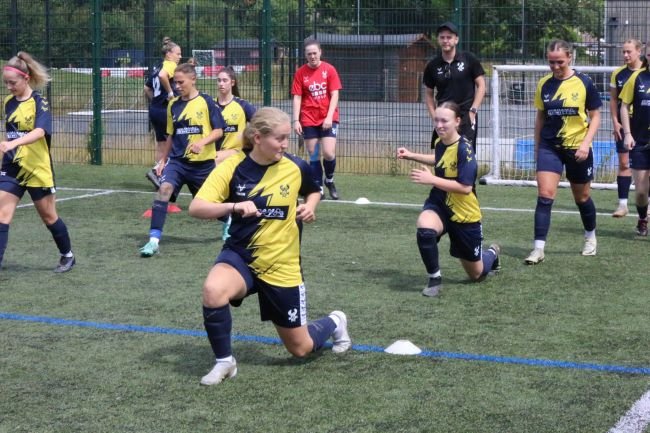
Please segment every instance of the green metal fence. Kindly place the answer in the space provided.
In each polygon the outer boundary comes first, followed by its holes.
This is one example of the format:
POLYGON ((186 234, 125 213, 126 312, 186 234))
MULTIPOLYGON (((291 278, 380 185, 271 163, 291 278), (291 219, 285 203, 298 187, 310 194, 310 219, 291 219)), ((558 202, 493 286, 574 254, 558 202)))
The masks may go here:
MULTIPOLYGON (((391 8, 388 0, 378 1, 383 7, 370 6, 366 0, 339 7, 336 1, 316 3, 257 0, 194 0, 172 1, 136 0, 45 0, 38 2, 0 0, 0 57, 4 62, 20 50, 29 51, 50 68, 54 79, 45 91, 55 115, 53 146, 54 161, 102 164, 151 164, 154 156, 154 139, 149 129, 142 86, 150 68, 161 59, 159 48, 164 35, 170 37, 182 47, 184 60, 192 56, 199 62, 199 89, 216 96, 215 71, 227 64, 237 69, 242 96, 257 105, 273 105, 290 111, 290 87, 294 71, 303 63, 302 40, 313 35, 321 41, 324 59, 338 67, 344 87, 341 93, 341 123, 337 155, 339 171, 351 173, 393 173, 401 170, 392 157, 397 146, 427 147, 432 127, 422 101, 422 72, 426 63, 436 52, 435 29, 442 21, 453 20, 460 26, 461 48, 477 53, 489 75, 492 63, 543 64, 544 43, 555 36, 576 42, 578 61, 583 64, 608 65, 621 63, 617 48, 627 36, 646 39, 649 19, 645 1, 609 1, 583 0, 546 1, 534 0, 447 0, 399 2, 400 8, 391 8)), ((480 128, 479 137, 489 138, 488 124, 480 128)), ((490 94, 483 105, 488 110, 490 94)))

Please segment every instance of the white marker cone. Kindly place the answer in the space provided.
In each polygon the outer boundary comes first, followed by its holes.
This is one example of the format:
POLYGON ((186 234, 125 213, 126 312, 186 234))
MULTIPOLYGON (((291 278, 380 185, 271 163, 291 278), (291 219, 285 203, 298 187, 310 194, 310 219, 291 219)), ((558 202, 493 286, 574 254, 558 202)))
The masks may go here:
POLYGON ((416 355, 421 353, 422 351, 421 349, 408 340, 397 340, 386 348, 383 350, 387 353, 401 355, 416 355))

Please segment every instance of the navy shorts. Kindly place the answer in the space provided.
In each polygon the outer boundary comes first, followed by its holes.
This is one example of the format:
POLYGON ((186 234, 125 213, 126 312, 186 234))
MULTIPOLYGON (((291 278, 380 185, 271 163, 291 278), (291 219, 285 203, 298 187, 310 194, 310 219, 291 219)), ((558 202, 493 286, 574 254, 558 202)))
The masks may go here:
MULTIPOLYGON (((228 264, 237 270, 245 281, 247 290, 246 297, 257 293, 260 310, 260 320, 265 321, 272 321, 275 325, 286 328, 297 328, 307 324, 306 292, 304 283, 295 287, 281 287, 272 285, 258 278, 239 254, 231 249, 224 248, 216 259, 215 263, 224 263, 228 264)), ((231 300, 230 304, 236 307, 240 306, 243 300, 231 300)))
POLYGON ((440 217, 443 222, 444 227, 443 232, 438 235, 438 242, 445 233, 449 234, 450 242, 450 247, 449 252, 451 256, 471 262, 476 262, 482 260, 482 243, 483 239, 481 222, 467 223, 459 223, 451 221, 449 217, 448 211, 441 206, 427 199, 422 210, 429 210, 434 212, 440 217))
POLYGON ((588 158, 581 162, 576 161, 575 156, 575 149, 567 149, 560 147, 552 147, 548 145, 540 144, 538 148, 536 171, 547 171, 557 173, 561 175, 565 166, 566 168, 566 178, 572 183, 582 184, 587 183, 593 179, 593 150, 590 148, 588 158))
MULTIPOLYGON (((626 148, 624 144, 624 140, 615 140, 616 152, 620 154, 623 153, 629 153, 629 149, 626 148)), ((624 137, 624 133, 622 128, 620 132, 621 137, 624 137)))
POLYGON ((338 122, 333 122, 332 128, 328 129, 323 129, 322 125, 318 126, 303 126, 303 135, 304 139, 311 139, 316 138, 331 137, 336 138, 337 136, 339 124, 338 122))
POLYGON ((630 168, 637 170, 650 170, 650 146, 646 147, 639 143, 629 152, 630 162, 630 168))
POLYGON ((7 192, 21 199, 24 195, 25 192, 28 192, 32 200, 33 201, 37 201, 45 197, 56 193, 56 189, 53 187, 29 187, 21 186, 15 178, 8 176, 0 176, 0 190, 7 192))
POLYGON ((149 108, 149 119, 152 127, 155 133, 156 139, 158 142, 166 140, 168 136, 167 131, 167 107, 151 106, 149 108))
POLYGON ((215 167, 215 162, 213 159, 205 161, 191 163, 178 159, 170 159, 168 163, 163 170, 161 178, 161 183, 170 183, 174 188, 173 196, 177 196, 183 185, 187 185, 193 197, 203 184, 208 176, 215 167))

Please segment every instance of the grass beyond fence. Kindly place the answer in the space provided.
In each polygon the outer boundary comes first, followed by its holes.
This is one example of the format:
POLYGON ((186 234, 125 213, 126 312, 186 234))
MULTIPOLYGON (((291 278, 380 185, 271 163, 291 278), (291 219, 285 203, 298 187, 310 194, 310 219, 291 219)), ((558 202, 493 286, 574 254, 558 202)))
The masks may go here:
POLYGON ((583 229, 568 190, 559 191, 544 263, 530 268, 522 263, 532 244, 534 188, 477 187, 483 209, 485 243, 500 242, 503 253, 501 274, 477 285, 468 282, 458 262, 449 257, 447 237, 439 243, 444 285, 440 298, 428 299, 420 294, 426 279, 415 242, 415 221, 428 188, 410 184, 407 177, 337 176, 342 202, 323 201, 317 211, 318 220, 303 231, 303 261, 311 319, 339 308, 348 314, 354 349, 340 357, 326 350, 305 360, 294 360, 276 343, 272 325, 259 322, 256 298, 234 310, 234 352, 239 364, 238 378, 214 387, 200 387, 198 381, 212 366, 212 353, 202 332, 201 285, 220 247, 220 223, 195 220, 187 216, 188 195, 179 198, 183 213, 168 215, 159 257, 140 259, 137 248, 146 241, 150 221, 140 217, 153 198, 142 167, 59 166, 58 211, 69 227, 78 263, 71 273, 56 276, 51 271, 57 260, 56 247, 26 198, 16 213, 0 279, 0 384, 0 432, 475 432, 588 433, 608 431, 649 387, 650 348, 648 340, 647 240, 633 237, 635 218, 614 219, 609 216, 617 200, 613 191, 594 191, 598 212, 598 256, 580 257, 583 229), (380 350, 398 339, 407 339, 427 351, 420 357, 387 355, 380 350), (352 202, 362 196, 375 204, 360 206, 352 202))

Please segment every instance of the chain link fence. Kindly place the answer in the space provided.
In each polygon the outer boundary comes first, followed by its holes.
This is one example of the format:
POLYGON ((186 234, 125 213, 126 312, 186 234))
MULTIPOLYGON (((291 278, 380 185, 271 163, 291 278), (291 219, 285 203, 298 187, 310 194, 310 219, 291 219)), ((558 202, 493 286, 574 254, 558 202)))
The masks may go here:
MULTIPOLYGON (((199 67, 199 89, 216 97, 216 71, 228 64, 237 70, 242 97, 258 106, 271 105, 291 111, 290 87, 295 70, 304 63, 302 43, 306 37, 317 37, 323 46, 323 59, 337 67, 343 83, 340 102, 341 124, 337 150, 339 172, 393 174, 404 170, 393 158, 396 147, 405 146, 422 151, 428 149, 432 126, 423 103, 422 72, 428 60, 436 54, 435 28, 442 22, 452 19, 460 28, 460 49, 473 51, 481 60, 489 78, 492 64, 544 64, 544 45, 555 36, 574 42, 578 64, 615 65, 622 62, 619 52, 624 39, 631 37, 647 40, 650 13, 645 1, 616 1, 574 0, 561 1, 503 0, 436 2, 411 1, 399 8, 371 7, 359 0, 352 7, 308 8, 303 0, 297 2, 188 0, 184 1, 122 0, 46 0, 38 2, 0 0, 0 57, 4 62, 21 50, 29 52, 50 68, 53 80, 44 92, 50 101, 55 120, 52 150, 56 162, 76 163, 149 165, 153 162, 155 141, 149 128, 143 84, 151 68, 161 60, 162 38, 168 36, 182 47, 184 61, 193 56, 199 67)), ((488 92, 479 131, 479 150, 490 142, 490 96, 488 92)), ((296 139, 291 150, 298 152, 296 139)))

